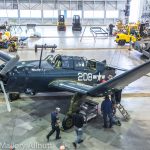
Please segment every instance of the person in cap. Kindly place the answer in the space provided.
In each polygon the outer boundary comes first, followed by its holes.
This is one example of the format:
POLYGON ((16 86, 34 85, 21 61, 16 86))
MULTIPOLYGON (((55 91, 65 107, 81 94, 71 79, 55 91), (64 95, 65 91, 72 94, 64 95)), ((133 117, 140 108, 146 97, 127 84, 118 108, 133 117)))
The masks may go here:
POLYGON ((60 128, 59 123, 60 125, 59 115, 58 117, 60 110, 60 108, 58 107, 54 110, 56 111, 51 112, 51 125, 52 129, 46 137, 47 139, 47 141, 49 141, 49 137, 56 131, 56 140, 61 139, 60 134, 60 128))

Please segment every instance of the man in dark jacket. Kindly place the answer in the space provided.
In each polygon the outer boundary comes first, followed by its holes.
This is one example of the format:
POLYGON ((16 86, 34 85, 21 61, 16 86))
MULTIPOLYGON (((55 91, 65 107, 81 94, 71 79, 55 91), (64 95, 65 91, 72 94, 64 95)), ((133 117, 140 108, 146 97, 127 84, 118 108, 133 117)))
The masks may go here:
POLYGON ((56 131, 56 140, 60 139, 62 137, 58 136, 60 135, 59 119, 59 116, 58 115, 60 111, 60 108, 57 107, 55 111, 51 113, 51 123, 52 129, 47 136, 47 141, 49 141, 49 137, 56 131))
POLYGON ((113 31, 114 25, 113 24, 109 24, 109 35, 112 36, 113 35, 113 31))
POLYGON ((107 124, 107 118, 109 118, 109 127, 110 129, 112 126, 112 114, 113 112, 112 107, 112 103, 110 99, 109 100, 109 96, 105 96, 105 98, 101 105, 101 111, 103 115, 104 123, 104 128, 107 128, 108 127, 107 124))
POLYGON ((78 144, 83 142, 82 135, 83 137, 83 131, 82 127, 83 129, 84 120, 83 116, 80 114, 78 113, 80 113, 80 109, 77 109, 76 113, 73 115, 73 122, 75 130, 77 137, 75 141, 74 143, 73 141, 73 145, 76 149, 77 145, 78 144))

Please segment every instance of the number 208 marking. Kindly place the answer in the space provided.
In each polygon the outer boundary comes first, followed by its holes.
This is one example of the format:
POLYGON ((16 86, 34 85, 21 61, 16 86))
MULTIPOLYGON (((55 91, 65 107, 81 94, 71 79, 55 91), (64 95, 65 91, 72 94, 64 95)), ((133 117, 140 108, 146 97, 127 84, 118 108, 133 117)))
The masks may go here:
POLYGON ((78 81, 92 81, 93 77, 92 73, 78 73, 78 81))

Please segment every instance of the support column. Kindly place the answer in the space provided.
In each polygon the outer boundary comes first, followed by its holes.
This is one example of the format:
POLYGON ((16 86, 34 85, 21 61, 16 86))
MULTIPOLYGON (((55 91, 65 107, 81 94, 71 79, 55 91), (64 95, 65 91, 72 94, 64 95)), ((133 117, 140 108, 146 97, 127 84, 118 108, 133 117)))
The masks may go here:
POLYGON ((43 25, 43 16, 44 18, 43 11, 43 0, 41 0, 41 9, 42 7, 41 12, 41 19, 43 25))
POLYGON ((106 23, 106 0, 104 2, 104 26, 106 23))
POLYGON ((128 24, 129 23, 130 9, 130 4, 131 0, 127 0, 127 2, 125 8, 125 23, 128 24))
POLYGON ((18 7, 17 12, 18 10, 18 23, 20 26, 20 7, 19 0, 17 0, 18 7))
POLYGON ((83 25, 84 15, 84 0, 82 0, 82 15, 81 13, 82 17, 82 23, 83 25))

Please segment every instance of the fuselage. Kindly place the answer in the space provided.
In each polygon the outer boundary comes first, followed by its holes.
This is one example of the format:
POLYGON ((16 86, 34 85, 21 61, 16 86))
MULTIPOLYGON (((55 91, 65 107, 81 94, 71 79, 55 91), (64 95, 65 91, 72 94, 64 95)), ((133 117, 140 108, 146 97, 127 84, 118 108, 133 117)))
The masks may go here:
POLYGON ((24 61, 18 62, 18 63, 8 74, 6 79, 5 86, 7 92, 16 92, 23 93, 31 90, 35 92, 35 93, 44 92, 53 92, 58 91, 60 90, 50 87, 49 86, 50 83, 56 80, 68 80, 80 82, 83 82, 89 85, 98 84, 99 84, 102 77, 103 76, 107 77, 109 75, 115 76, 115 69, 111 67, 106 66, 106 64, 101 62, 93 62, 95 63, 95 67, 90 67, 86 64, 85 60, 74 59, 73 63, 72 61, 71 63, 70 58, 68 55, 69 59, 68 57, 67 59, 62 57, 61 61, 62 64, 58 66, 46 60, 42 60, 40 67, 39 66, 39 61, 24 61))

